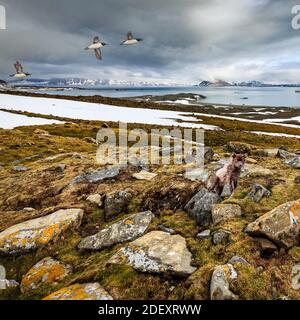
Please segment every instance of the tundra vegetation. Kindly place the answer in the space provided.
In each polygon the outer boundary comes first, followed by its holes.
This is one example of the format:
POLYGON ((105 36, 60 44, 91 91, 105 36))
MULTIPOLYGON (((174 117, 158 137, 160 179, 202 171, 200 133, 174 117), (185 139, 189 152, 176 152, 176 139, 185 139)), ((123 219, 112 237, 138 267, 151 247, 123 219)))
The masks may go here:
MULTIPOLYGON (((65 124, 25 127, 19 127, 12 130, 0 130, 0 263, 5 269, 6 290, 0 290, 0 299, 87 299, 92 291, 94 299, 299 299, 299 267, 300 259, 299 232, 300 166, 289 164, 289 160, 300 158, 300 139, 259 135, 246 132, 251 130, 300 134, 300 129, 206 117, 200 116, 203 122, 221 127, 224 131, 205 131, 205 146, 212 148, 213 156, 207 158, 205 164, 208 172, 212 172, 228 161, 232 153, 247 153, 245 167, 240 177, 238 186, 230 197, 221 198, 202 214, 207 214, 204 224, 195 218, 203 208, 187 205, 206 185, 205 179, 192 181, 185 177, 187 164, 151 165, 144 167, 129 165, 120 169, 118 173, 105 178, 105 167, 95 162, 97 146, 94 140, 100 127, 104 125, 101 121, 84 121, 64 119, 65 124), (34 219, 42 219, 43 228, 36 229, 34 219), (154 173, 145 180, 142 170, 154 173), (88 175, 95 180, 77 178, 88 175), (25 170, 15 170, 22 165, 25 170), (189 211, 192 206, 193 214, 189 211)), ((137 127, 150 132, 155 126, 130 124, 129 129, 137 127)), ((104 124, 118 133, 118 124, 111 122, 104 124)))

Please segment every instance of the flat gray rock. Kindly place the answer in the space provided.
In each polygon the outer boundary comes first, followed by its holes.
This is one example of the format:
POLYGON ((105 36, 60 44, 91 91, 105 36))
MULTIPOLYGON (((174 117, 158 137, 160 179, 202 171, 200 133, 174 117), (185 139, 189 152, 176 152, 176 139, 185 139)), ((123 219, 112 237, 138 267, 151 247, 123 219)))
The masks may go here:
POLYGON ((240 177, 242 178, 249 177, 254 177, 252 178, 259 177, 266 177, 273 176, 274 172, 259 165, 254 164, 250 164, 246 163, 243 169, 240 177))
POLYGON ((28 168, 24 166, 14 166, 13 169, 13 171, 18 172, 23 172, 28 171, 28 168))
POLYGON ((190 180, 193 181, 201 181, 204 183, 206 183, 208 179, 211 174, 211 171, 207 169, 199 168, 197 168, 187 169, 184 175, 185 178, 190 180))
POLYGON ((191 254, 186 245, 186 241, 181 235, 173 235, 160 231, 153 231, 130 243, 118 251, 108 262, 108 264, 122 264, 131 266, 135 269, 142 272, 157 273, 170 273, 185 276, 192 273, 197 269, 191 266, 191 254))
POLYGON ((138 180, 143 180, 150 181, 156 177, 158 175, 154 173, 153 173, 143 170, 141 171, 133 174, 132 177, 138 180))
POLYGON ((228 262, 228 264, 234 265, 236 263, 248 264, 247 259, 246 261, 243 257, 239 256, 233 256, 228 262))
POLYGON ((119 175, 121 167, 119 166, 112 166, 103 169, 83 174, 78 176, 74 178, 70 184, 71 185, 72 185, 83 182, 96 183, 100 182, 106 179, 110 179, 115 177, 119 175))
POLYGON ((205 230, 197 234, 197 237, 201 239, 209 239, 211 236, 211 232, 208 228, 208 230, 205 230))
POLYGON ((292 158, 297 156, 296 155, 296 154, 288 152, 288 151, 281 149, 279 149, 276 156, 279 158, 286 159, 292 158))
POLYGON ((102 230, 96 234, 88 237, 84 239, 79 243, 78 248, 82 250, 100 250, 111 246, 115 244, 124 242, 132 240, 138 237, 143 235, 146 231, 154 216, 150 210, 145 212, 141 212, 130 216, 118 222, 113 224, 107 228, 102 230))
POLYGON ((285 161, 285 164, 291 167, 296 169, 300 169, 300 157, 298 156, 296 157, 295 157, 289 160, 285 161))

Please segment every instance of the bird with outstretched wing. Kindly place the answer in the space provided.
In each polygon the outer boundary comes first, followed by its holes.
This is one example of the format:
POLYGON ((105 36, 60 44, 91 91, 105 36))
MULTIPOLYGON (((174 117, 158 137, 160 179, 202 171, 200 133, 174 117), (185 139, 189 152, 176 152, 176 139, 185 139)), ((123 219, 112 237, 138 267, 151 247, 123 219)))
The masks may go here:
POLYGON ((24 73, 23 68, 20 62, 18 61, 14 64, 15 70, 16 68, 16 73, 19 74, 24 73))
POLYGON ((130 30, 127 34, 127 40, 132 40, 133 39, 133 35, 131 31, 130 30))

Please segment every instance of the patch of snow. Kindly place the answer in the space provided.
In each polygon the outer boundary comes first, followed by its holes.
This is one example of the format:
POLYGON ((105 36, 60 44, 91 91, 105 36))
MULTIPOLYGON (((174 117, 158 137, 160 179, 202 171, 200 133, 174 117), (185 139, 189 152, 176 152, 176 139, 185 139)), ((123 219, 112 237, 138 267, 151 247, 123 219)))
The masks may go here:
POLYGON ((242 112, 230 113, 233 115, 274 115, 278 113, 279 112, 264 111, 266 112, 242 112))
POLYGON ((263 121, 267 123, 274 122, 274 123, 278 123, 288 121, 296 121, 300 122, 300 116, 296 116, 298 117, 294 117, 285 119, 264 119, 263 121))
MULTIPOLYGON (((1 94, 0 108, 10 110, 16 110, 25 111, 47 115, 51 115, 73 119, 111 121, 119 122, 136 123, 172 126, 178 126, 190 128, 201 128, 211 130, 218 130, 219 128, 215 126, 206 125, 199 123, 178 122, 175 120, 186 120, 186 116, 193 117, 193 113, 187 113, 181 116, 179 112, 162 110, 124 107, 101 104, 49 98, 41 98, 17 96, 5 94, 1 94)), ((193 118, 195 122, 198 120, 193 118)))
POLYGON ((300 139, 300 135, 287 134, 281 133, 264 132, 260 131, 245 131, 245 132, 257 134, 262 135, 276 136, 281 137, 287 137, 300 139))
POLYGON ((0 128, 7 129, 12 129, 21 126, 43 125, 56 124, 63 123, 63 122, 55 120, 50 120, 41 118, 33 117, 29 117, 24 115, 9 113, 11 112, 0 111, 0 128))
MULTIPOLYGON (((270 119, 269 118, 270 122, 266 122, 266 120, 253 120, 240 118, 234 117, 217 115, 201 113, 195 113, 194 112, 195 116, 200 116, 218 118, 232 120, 247 122, 262 124, 269 124, 286 127, 295 128, 299 128, 299 126, 297 125, 288 124, 280 123, 273 122, 274 119, 270 119)), ((287 119, 283 120, 286 121, 287 121, 287 119)), ((299 118, 300 120, 300 117, 296 117, 299 118)))
POLYGON ((182 99, 177 100, 175 102, 176 104, 180 104, 189 105, 190 104, 189 101, 182 99))

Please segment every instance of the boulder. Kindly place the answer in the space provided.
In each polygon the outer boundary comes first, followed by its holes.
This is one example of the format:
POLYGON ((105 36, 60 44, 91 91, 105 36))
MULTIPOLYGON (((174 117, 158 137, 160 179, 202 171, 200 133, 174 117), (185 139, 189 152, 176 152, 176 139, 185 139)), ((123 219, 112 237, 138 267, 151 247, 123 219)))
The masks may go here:
POLYGON ((206 184, 206 183, 208 179, 211 174, 211 171, 205 168, 195 168, 187 170, 186 171, 184 175, 185 178, 190 180, 193 181, 200 181, 206 184))
POLYGON ((214 245, 220 245, 220 244, 224 245, 228 243, 229 242, 231 233, 229 231, 225 230, 218 230, 214 232, 213 231, 212 237, 212 241, 214 245))
POLYGON ((242 211, 240 206, 235 204, 214 204, 212 208, 212 220, 215 225, 221 222, 229 220, 236 217, 240 217, 242 215, 242 211))
POLYGON ((14 288, 19 286, 19 283, 14 280, 7 280, 6 277, 6 268, 5 270, 4 266, 0 265, 0 293, 2 289, 3 290, 10 288, 14 288))
POLYGON ((277 148, 270 148, 268 149, 263 149, 262 152, 262 156, 269 157, 276 157, 278 154, 279 149, 277 148))
POLYGON ((105 217, 106 221, 108 221, 112 220, 122 213, 125 214, 127 213, 127 207, 132 198, 132 194, 127 190, 122 190, 124 191, 119 191, 106 195, 106 197, 104 203, 105 217))
POLYGON ((210 296, 211 300, 234 300, 238 298, 230 291, 230 282, 235 279, 237 278, 237 273, 234 268, 231 264, 228 264, 224 265, 216 266, 213 272, 210 285, 210 296))
POLYGON ((71 181, 70 185, 72 185, 83 182, 96 183, 109 179, 113 178, 119 175, 121 167, 119 166, 111 166, 100 170, 94 171, 80 175, 76 177, 71 181))
POLYGON ((77 228, 81 223, 83 216, 83 210, 79 209, 68 209, 64 210, 60 210, 49 215, 24 222, 13 226, 0 233, 0 253, 7 254, 20 254, 34 250, 47 245, 51 241, 55 241, 66 231, 71 228, 77 228))
POLYGON ((267 238, 273 241, 281 247, 286 248, 290 248, 299 243, 299 235, 300 221, 299 217, 300 213, 300 201, 298 200, 296 201, 288 202, 279 206, 275 208, 269 212, 263 215, 253 222, 248 225, 245 232, 252 236, 263 237, 267 238))
POLYGON ((103 203, 102 200, 102 196, 99 194, 95 194, 88 196, 86 200, 91 203, 94 204, 95 204, 100 207, 101 207, 103 203))
POLYGON ((247 197, 251 199, 255 202, 257 203, 261 202, 261 201, 264 197, 268 197, 271 196, 271 192, 263 186, 259 184, 254 184, 253 186, 252 184, 251 190, 248 194, 247 197))
POLYGON ((99 283, 88 283, 86 284, 75 284, 68 287, 63 288, 51 294, 43 299, 44 300, 113 300, 113 298, 101 287, 99 283))
POLYGON ((247 164, 247 162, 242 170, 241 177, 241 178, 248 177, 268 177, 273 175, 273 173, 271 170, 264 168, 261 166, 253 164, 247 164))
POLYGON ((296 264, 298 265, 293 266, 292 271, 292 276, 291 287, 292 285, 293 290, 300 290, 300 264, 296 264))
POLYGON ((132 240, 138 237, 143 235, 146 231, 154 216, 151 211, 146 211, 148 212, 143 212, 132 215, 118 222, 113 224, 107 228, 102 230, 96 234, 88 237, 84 239, 79 243, 78 248, 82 250, 100 250, 111 246, 115 244, 124 242, 132 240))
POLYGON ((141 171, 133 174, 132 177, 138 180, 143 180, 150 181, 156 177, 158 175, 154 173, 153 173, 143 170, 141 171))
POLYGON ((258 162, 258 161, 252 158, 248 157, 246 159, 246 163, 251 164, 257 164, 258 162))
POLYGON ((21 282, 21 291, 24 292, 34 290, 45 285, 52 284, 63 280, 66 276, 72 272, 72 268, 71 266, 56 260, 50 257, 46 257, 39 262, 30 269, 24 276, 21 282))
POLYGON ((24 166, 14 166, 12 170, 15 172, 23 172, 28 171, 28 168, 24 166))
POLYGON ((187 248, 185 239, 179 235, 173 235, 160 231, 153 231, 130 243, 118 251, 108 262, 108 264, 123 264, 131 266, 135 269, 142 272, 159 273, 169 273, 184 276, 188 275, 194 272, 197 269, 191 266, 191 254, 187 248))
POLYGON ((235 265, 233 264, 239 263, 244 264, 248 264, 247 260, 240 256, 233 256, 228 262, 228 264, 235 265))
POLYGON ((296 157, 295 157, 291 159, 285 161, 285 164, 291 167, 296 169, 300 169, 300 157, 298 156, 296 157))
POLYGON ((296 156, 296 155, 297 154, 291 153, 283 149, 279 149, 276 156, 279 158, 285 159, 292 158, 296 156))
POLYGON ((224 150, 228 152, 240 154, 246 154, 244 153, 250 154, 253 148, 253 146, 249 144, 240 142, 232 141, 234 142, 229 142, 225 145, 224 150))
POLYGON ((212 219, 211 213, 213 205, 220 202, 221 201, 220 197, 216 194, 208 191, 206 188, 202 188, 186 205, 184 209, 187 211, 190 216, 196 220, 199 225, 203 226, 207 226, 211 223, 212 219))
POLYGON ((197 234, 197 238, 201 239, 205 240, 203 239, 207 239, 211 238, 211 232, 208 228, 207 230, 205 230, 197 234))

